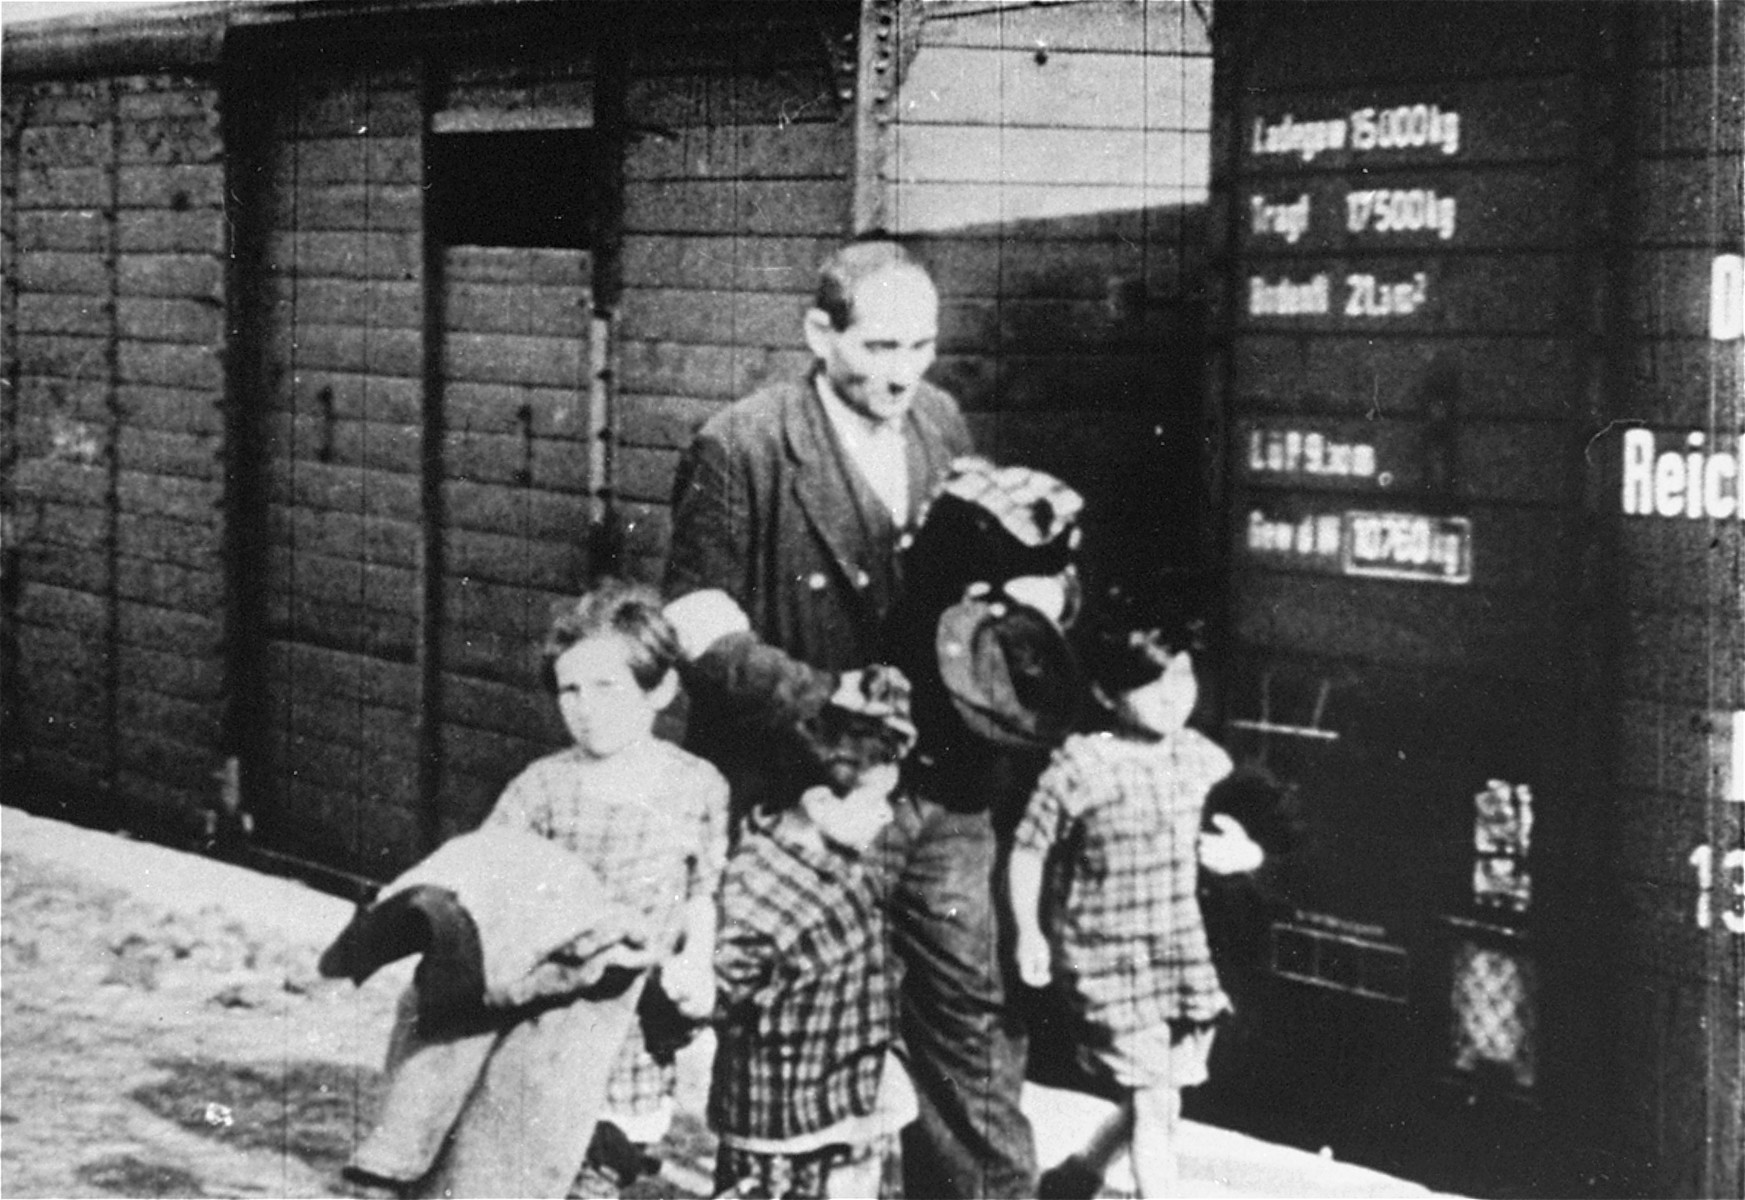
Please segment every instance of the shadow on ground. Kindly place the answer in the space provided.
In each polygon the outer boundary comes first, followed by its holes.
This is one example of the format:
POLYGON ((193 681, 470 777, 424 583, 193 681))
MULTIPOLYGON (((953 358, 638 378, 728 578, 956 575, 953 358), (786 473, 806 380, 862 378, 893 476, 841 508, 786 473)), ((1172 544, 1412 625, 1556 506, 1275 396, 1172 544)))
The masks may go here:
POLYGON ((367 1132, 380 1096, 381 1073, 352 1065, 312 1060, 291 1061, 279 1066, 193 1058, 159 1059, 151 1062, 164 1078, 134 1090, 131 1097, 150 1111, 195 1134, 210 1137, 238 1150, 290 1154, 324 1176, 336 1179, 354 1146, 367 1132))

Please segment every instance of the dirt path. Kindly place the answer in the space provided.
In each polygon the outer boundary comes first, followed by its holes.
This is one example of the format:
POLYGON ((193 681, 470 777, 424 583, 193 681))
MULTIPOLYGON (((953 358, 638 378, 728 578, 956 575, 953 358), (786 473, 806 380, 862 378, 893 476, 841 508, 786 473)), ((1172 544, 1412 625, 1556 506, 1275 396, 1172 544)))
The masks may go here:
MULTIPOLYGON (((183 868, 185 888, 163 879, 178 902, 172 906, 139 898, 140 889, 105 883, 104 871, 69 864, 67 851, 39 856, 12 823, 0 861, 0 927, 0 1193, 8 1197, 302 1197, 358 1195, 339 1171, 374 1116, 381 1056, 395 998, 407 972, 392 967, 360 987, 319 978, 313 967, 320 943, 235 919, 236 903, 205 903, 190 893, 212 884, 183 868)), ((634 1189, 642 1197, 680 1197, 695 1193, 656 1178, 634 1189)), ((675 1132, 685 1157, 703 1165, 693 1120, 675 1132)), ((113 843, 90 842, 79 849, 110 853, 113 843)), ((128 855, 164 854, 156 847, 137 846, 128 855)), ((217 886, 249 886, 242 874, 217 886)), ((105 837, 77 829, 64 837, 105 837)))

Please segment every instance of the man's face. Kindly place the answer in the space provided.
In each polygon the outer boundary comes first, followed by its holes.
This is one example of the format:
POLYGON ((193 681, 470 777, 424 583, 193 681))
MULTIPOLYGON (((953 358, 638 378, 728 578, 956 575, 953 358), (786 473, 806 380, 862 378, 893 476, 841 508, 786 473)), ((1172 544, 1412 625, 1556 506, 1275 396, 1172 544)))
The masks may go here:
POLYGON ((907 412, 920 380, 935 358, 939 308, 937 291, 924 273, 911 267, 892 267, 861 280, 854 293, 852 324, 845 330, 835 330, 824 313, 814 308, 806 318, 806 339, 836 394, 854 410, 875 421, 898 419, 907 412))

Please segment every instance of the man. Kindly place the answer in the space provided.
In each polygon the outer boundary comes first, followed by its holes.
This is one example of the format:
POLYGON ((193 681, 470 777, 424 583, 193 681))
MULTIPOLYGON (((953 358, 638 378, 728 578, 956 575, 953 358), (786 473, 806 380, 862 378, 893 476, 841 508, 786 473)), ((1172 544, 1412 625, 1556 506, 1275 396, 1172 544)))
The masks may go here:
MULTIPOLYGON (((688 744, 721 766, 733 785, 735 812, 744 813, 773 782, 772 743, 711 697, 750 690, 781 697, 783 711, 814 717, 870 664, 890 661, 885 624, 902 593, 901 556, 909 527, 953 460, 973 450, 956 401, 921 378, 935 358, 939 301, 928 272, 896 242, 874 238, 843 247, 824 264, 803 333, 816 361, 807 378, 771 384, 713 417, 701 429, 677 471, 667 593, 681 611, 687 597, 723 592, 742 608, 748 628, 713 644, 693 685, 688 744)), ((903 862, 893 901, 893 939, 904 965, 903 1030, 919 1095, 920 1118, 904 1134, 905 1192, 918 1197, 1033 1195, 1036 1168, 1030 1127, 1018 1108, 1024 1049, 1004 1005, 993 901, 994 836, 987 809, 922 793, 901 801, 885 848, 903 862)))

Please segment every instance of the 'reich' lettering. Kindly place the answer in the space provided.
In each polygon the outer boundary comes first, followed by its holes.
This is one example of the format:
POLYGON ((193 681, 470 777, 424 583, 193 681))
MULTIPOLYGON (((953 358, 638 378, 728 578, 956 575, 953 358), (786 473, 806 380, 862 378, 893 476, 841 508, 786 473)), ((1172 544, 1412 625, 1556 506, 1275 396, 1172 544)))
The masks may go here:
POLYGON ((1707 435, 1701 430, 1686 434, 1683 448, 1659 451, 1654 431, 1638 428, 1625 431, 1623 438, 1622 509, 1626 515, 1656 515, 1669 518, 1706 519, 1745 518, 1745 505, 1741 505, 1739 456, 1736 450, 1706 449, 1707 435))

